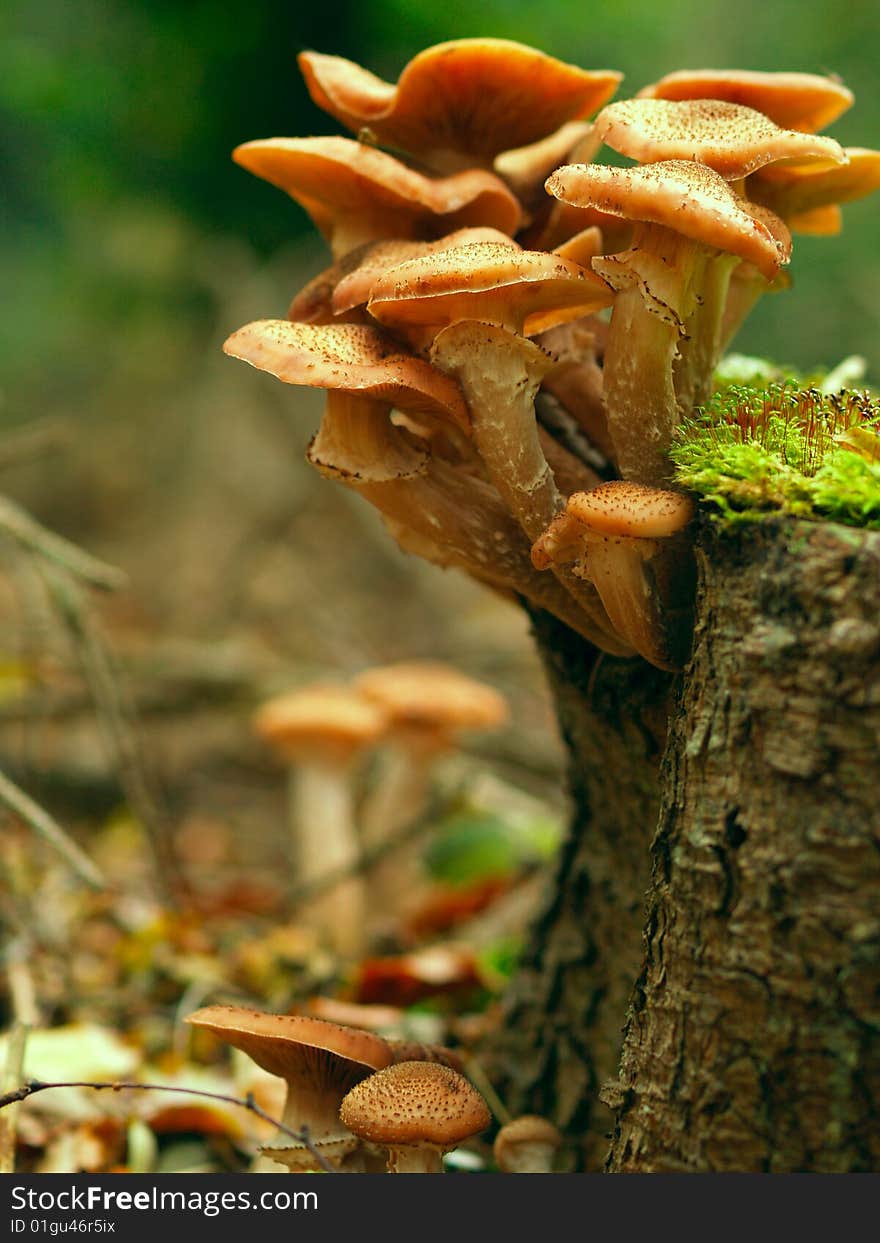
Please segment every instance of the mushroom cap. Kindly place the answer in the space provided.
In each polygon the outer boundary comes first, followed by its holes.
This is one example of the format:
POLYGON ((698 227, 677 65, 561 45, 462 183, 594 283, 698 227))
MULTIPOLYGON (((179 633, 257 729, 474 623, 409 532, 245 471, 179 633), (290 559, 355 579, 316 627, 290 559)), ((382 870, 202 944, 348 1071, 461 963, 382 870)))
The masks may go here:
POLYGON ((392 1049, 393 1064, 404 1062, 420 1061, 436 1063, 446 1066, 460 1073, 464 1072, 464 1061, 456 1051, 439 1044, 430 1044, 408 1039, 390 1039, 389 1043, 392 1049))
POLYGON ((476 320, 507 326, 513 322, 527 336, 609 305, 614 298, 610 290, 594 273, 558 256, 536 251, 524 251, 493 243, 472 243, 406 262, 387 271, 376 281, 367 310, 382 323, 444 326, 464 320, 476 320))
POLYGON ((449 1067, 434 1062, 412 1061, 394 1064, 362 1081, 347 1094, 340 1109, 340 1119, 351 1132, 361 1138, 390 1147, 431 1145, 449 1151, 466 1139, 482 1131, 490 1124, 491 1116, 482 1097, 463 1076, 449 1067))
POLYGON ((778 125, 789 129, 816 132, 828 126, 852 105, 854 96, 836 77, 795 72, 767 72, 724 69, 676 70, 644 88, 635 97, 672 100, 711 99, 747 106, 765 115, 778 125))
POLYGON ((527 145, 550 135, 566 122, 588 117, 612 96, 622 76, 609 70, 584 70, 517 43, 501 39, 479 38, 450 41, 425 49, 406 65, 396 85, 388 83, 352 62, 339 57, 304 51, 298 62, 313 101, 355 132, 368 125, 381 143, 414 153, 451 152, 489 163, 498 153, 527 145))
POLYGON ((274 138, 243 143, 232 152, 236 163, 287 192, 306 210, 319 230, 331 239, 340 214, 357 215, 376 222, 377 236, 395 237, 436 236, 466 224, 491 226, 507 234, 516 231, 522 214, 517 200, 498 177, 483 169, 470 169, 439 178, 426 177, 383 151, 351 139, 332 137, 274 138))
POLYGON ((597 533, 608 536, 653 539, 670 537, 681 530, 691 521, 694 512, 692 500, 683 493, 656 488, 632 481, 614 480, 587 492, 576 493, 568 499, 566 513, 597 533))
POLYGON ((676 100, 641 98, 609 104, 595 120, 595 135, 621 154, 644 163, 667 160, 693 160, 709 166, 730 180, 739 179, 772 162, 788 159, 803 161, 814 158, 845 164, 846 155, 834 139, 781 128, 761 113, 739 104, 708 99, 676 100))
POLYGON ((785 164, 769 166, 751 178, 748 184, 750 193, 761 203, 765 204, 798 228, 800 217, 864 197, 880 188, 880 152, 862 148, 845 148, 848 162, 843 165, 829 163, 785 164))
POLYGON ((745 200, 737 196, 721 175, 699 162, 671 160, 623 168, 600 165, 569 165, 558 170, 547 182, 547 191, 566 202, 579 207, 594 207, 603 212, 633 220, 661 225, 707 246, 734 254, 753 263, 770 280, 789 256, 780 239, 788 234, 781 220, 770 230, 766 219, 745 200))
POLYGON ((467 430, 471 422, 460 385, 425 361, 402 352, 399 344, 380 330, 365 325, 345 324, 322 325, 281 320, 258 320, 232 333, 223 346, 225 352, 287 383, 356 394, 412 412, 448 420, 467 430))
POLYGON ((396 726, 445 730, 489 729, 503 724, 509 715, 505 698, 491 687, 441 663, 413 661, 396 663, 367 670, 357 676, 353 684, 358 692, 381 707, 396 726))
POLYGON ((493 1153, 499 1166, 504 1169, 520 1146, 540 1145, 556 1150, 562 1146, 563 1138, 560 1132, 551 1122, 537 1115, 523 1115, 506 1124, 499 1130, 493 1145, 493 1153))
POLYGON ((374 744, 387 732, 389 720, 381 705, 344 687, 330 684, 317 684, 298 689, 273 698, 261 706, 254 718, 254 729, 259 737, 273 746, 287 760, 307 759, 313 756, 344 762, 356 751, 374 744))
POLYGON ((392 1052, 387 1042, 376 1034, 305 1016, 278 1015, 238 1007, 214 1005, 203 1008, 188 1016, 185 1022, 210 1031, 222 1040, 245 1052, 256 1064, 270 1073, 288 1080, 302 1073, 304 1063, 314 1070, 316 1078, 348 1078, 356 1068, 362 1068, 364 1073, 383 1068, 391 1064, 392 1052), (323 1053, 331 1055, 327 1058, 314 1057, 323 1053))

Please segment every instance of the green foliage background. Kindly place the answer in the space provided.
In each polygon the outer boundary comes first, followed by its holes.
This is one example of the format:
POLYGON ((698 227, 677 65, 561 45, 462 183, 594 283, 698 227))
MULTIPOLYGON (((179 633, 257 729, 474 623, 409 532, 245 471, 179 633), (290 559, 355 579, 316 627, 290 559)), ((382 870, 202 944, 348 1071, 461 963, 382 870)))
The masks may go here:
MULTIPOLYGON (((13 423, 60 408, 77 411, 101 399, 108 370, 116 376, 112 394, 114 418, 144 416, 180 383, 198 352, 215 348, 230 327, 219 310, 228 291, 256 265, 311 235, 305 215, 284 196, 230 164, 229 151, 236 143, 254 137, 332 132, 336 126, 312 106, 295 70, 294 55, 304 46, 344 54, 391 78, 425 44, 458 36, 488 34, 520 39, 583 66, 613 66, 625 71, 624 94, 677 67, 724 66, 838 72, 855 92, 857 104, 833 129, 841 142, 869 146, 880 144, 876 67, 880 50, 880 6, 875 1, 791 0, 738 4, 685 0, 612 2, 493 0, 370 0, 308 5, 277 0, 8 0, 0 12, 0 134, 6 219, 0 241, 6 296, 0 305, 0 419, 13 423)), ((736 346, 803 367, 836 361, 843 353, 865 353, 875 379, 879 365, 877 204, 869 201, 847 207, 845 233, 837 239, 798 238, 792 270, 795 288, 761 305, 736 346)), ((318 245, 304 260, 311 271, 321 265, 318 245)))

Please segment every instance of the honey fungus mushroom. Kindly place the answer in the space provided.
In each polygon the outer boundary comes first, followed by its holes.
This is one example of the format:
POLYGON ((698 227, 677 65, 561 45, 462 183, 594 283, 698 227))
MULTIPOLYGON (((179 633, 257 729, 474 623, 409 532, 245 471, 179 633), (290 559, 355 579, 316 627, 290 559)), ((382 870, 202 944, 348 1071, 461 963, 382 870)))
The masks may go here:
POLYGON ((303 916, 341 956, 352 956, 363 950, 367 912, 364 881, 354 873, 362 850, 355 822, 353 768, 358 758, 385 735, 389 721, 380 706, 345 687, 329 684, 310 685, 275 697, 263 704, 254 718, 254 729, 262 740, 270 745, 289 768, 289 809, 299 884, 320 883, 335 872, 345 876, 319 897, 307 903, 303 916))
POLYGON ((567 123, 589 117, 612 96, 622 76, 616 71, 579 69, 522 44, 500 39, 480 38, 449 41, 427 48, 410 61, 393 85, 345 58, 312 52, 301 53, 298 63, 314 102, 356 133, 367 127, 381 144, 416 155, 423 164, 441 170, 491 166, 498 154, 547 138, 567 123))
POLYGON ((493 1153, 497 1164, 502 1173, 522 1173, 532 1174, 551 1173, 555 1155, 563 1143, 563 1138, 558 1129, 546 1119, 536 1115, 523 1115, 502 1126, 494 1140, 493 1153))
POLYGON ((449 1067, 435 1062, 411 1061, 397 1063, 359 1083, 347 1094, 340 1108, 340 1120, 355 1135, 365 1141, 382 1146, 388 1150, 388 1170, 394 1173, 443 1173, 442 1156, 488 1127, 491 1117, 483 1098, 462 1075, 449 1067))
POLYGON ((542 569, 557 561, 575 564, 575 572, 593 582, 617 631, 651 664, 672 671, 681 668, 690 646, 688 615, 693 586, 692 553, 683 534, 694 513, 691 499, 680 493, 625 481, 611 481, 592 491, 570 497, 565 512, 552 524, 533 548, 534 565, 542 569))
POLYGON ((308 452, 309 461, 324 475, 356 491, 381 512, 398 539, 415 538, 420 554, 443 566, 452 565, 493 586, 516 592, 557 616, 585 637, 602 639, 602 628, 584 612, 561 584, 535 573, 530 558, 530 545, 490 484, 432 450, 431 441, 392 421, 392 409, 414 414, 438 429, 467 455, 471 418, 458 383, 424 360, 403 352, 397 341, 375 328, 359 325, 322 325, 270 320, 254 322, 232 334, 223 347, 226 352, 288 383, 327 389, 327 402, 320 428, 308 452))
POLYGON ((232 155, 238 164, 285 191, 305 209, 338 258, 364 243, 387 238, 432 238, 467 225, 492 227, 509 234, 517 228, 522 214, 516 199, 499 178, 481 169, 469 169, 442 178, 429 178, 384 152, 353 140, 337 137, 314 138, 274 138, 248 142, 237 147, 232 155))
MULTIPOLYGON (((358 1146, 358 1140, 339 1120, 339 1108, 347 1093, 370 1073, 392 1064, 392 1049, 379 1035, 306 1016, 272 1014, 233 1006, 214 1005, 200 1009, 185 1019, 190 1025, 210 1031, 218 1038, 247 1054, 258 1066, 287 1082, 287 1096, 281 1122, 292 1131, 305 1130, 313 1147, 332 1165, 339 1166, 358 1146)), ((265 1155, 294 1172, 320 1168, 307 1146, 295 1144, 281 1132, 277 1144, 263 1149, 265 1155)))

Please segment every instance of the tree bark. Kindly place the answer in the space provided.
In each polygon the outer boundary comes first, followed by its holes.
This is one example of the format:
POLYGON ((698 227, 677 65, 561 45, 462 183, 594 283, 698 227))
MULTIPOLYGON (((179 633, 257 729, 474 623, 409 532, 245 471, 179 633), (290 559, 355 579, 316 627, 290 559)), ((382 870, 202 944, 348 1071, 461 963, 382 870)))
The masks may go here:
POLYGON ((878 1169, 880 876, 876 780, 880 769, 880 534, 823 524, 769 522, 735 531, 706 527, 697 534, 699 573, 695 650, 684 676, 672 679, 639 662, 595 661, 586 645, 541 615, 534 620, 570 755, 574 822, 552 891, 507 1006, 493 1066, 512 1109, 544 1113, 569 1133, 578 1168, 597 1168, 611 1116, 596 1104, 599 1091, 614 1114, 609 1171, 831 1171, 878 1169), (617 1065, 628 1000, 629 1010, 618 1078, 617 1065), (669 706, 672 720, 661 762, 669 706))

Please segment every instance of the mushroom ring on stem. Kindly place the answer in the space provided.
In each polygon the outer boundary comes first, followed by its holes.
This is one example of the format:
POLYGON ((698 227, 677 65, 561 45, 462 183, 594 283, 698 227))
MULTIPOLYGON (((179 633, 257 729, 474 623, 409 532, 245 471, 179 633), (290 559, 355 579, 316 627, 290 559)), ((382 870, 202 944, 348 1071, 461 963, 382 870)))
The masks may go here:
POLYGON ((689 611, 692 605, 694 578, 691 547, 683 532, 693 515, 693 504, 686 495, 626 481, 611 481, 592 491, 570 497, 564 514, 554 521, 533 548, 533 563, 540 569, 561 561, 574 564, 575 572, 593 582, 618 633, 651 664, 664 669, 681 669, 690 647, 689 611))

